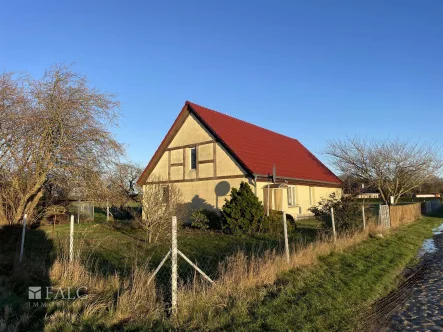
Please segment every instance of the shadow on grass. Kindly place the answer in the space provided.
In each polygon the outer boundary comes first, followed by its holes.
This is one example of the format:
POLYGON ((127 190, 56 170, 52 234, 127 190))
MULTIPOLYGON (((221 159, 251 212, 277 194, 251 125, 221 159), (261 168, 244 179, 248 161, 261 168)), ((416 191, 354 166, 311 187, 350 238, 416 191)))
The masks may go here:
MULTIPOLYGON (((19 263, 19 256, 22 233, 22 225, 16 225, 14 226, 4 226, 0 228, 0 320, 8 326, 17 330, 30 330, 37 331, 43 329, 44 317, 46 312, 45 303, 45 288, 51 286, 49 272, 54 260, 54 255, 50 254, 53 248, 53 242, 47 237, 45 232, 40 230, 27 230, 25 234, 25 240, 23 260, 19 263), (41 287, 40 296, 34 295, 35 299, 29 298, 29 287, 41 287)), ((35 294, 40 294, 37 290, 35 294)))

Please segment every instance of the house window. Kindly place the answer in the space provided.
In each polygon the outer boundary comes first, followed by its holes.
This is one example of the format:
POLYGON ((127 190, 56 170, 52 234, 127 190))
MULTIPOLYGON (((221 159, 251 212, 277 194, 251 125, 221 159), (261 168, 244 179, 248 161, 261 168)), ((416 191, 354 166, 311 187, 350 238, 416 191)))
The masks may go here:
POLYGON ((314 189, 313 187, 309 187, 309 195, 310 205, 314 205, 315 203, 315 199, 314 194, 315 196, 314 189))
POLYGON ((168 204, 169 202, 169 187, 167 186, 163 186, 162 189, 162 204, 168 204))
POLYGON ((196 162, 197 164, 196 157, 196 147, 192 147, 194 148, 190 148, 190 169, 191 169, 195 170, 196 168, 196 162))
POLYGON ((289 187, 287 188, 288 206, 292 206, 296 205, 296 192, 295 187, 289 187))

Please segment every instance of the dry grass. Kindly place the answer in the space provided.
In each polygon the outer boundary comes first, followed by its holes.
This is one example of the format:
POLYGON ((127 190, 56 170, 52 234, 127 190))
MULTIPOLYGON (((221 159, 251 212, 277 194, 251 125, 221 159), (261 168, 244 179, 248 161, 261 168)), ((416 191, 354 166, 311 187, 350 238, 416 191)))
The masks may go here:
POLYGON ((29 307, 23 306, 20 310, 21 314, 17 317, 14 317, 13 309, 9 306, 5 306, 0 309, 0 332, 11 332, 20 331, 24 329, 27 325, 30 319, 29 307))
POLYGON ((264 286, 273 284, 280 273, 292 269, 316 264, 320 256, 326 256, 333 252, 341 252, 367 239, 369 235, 389 232, 388 230, 372 226, 362 232, 345 234, 339 237, 335 243, 329 236, 310 244, 299 243, 293 246, 290 252, 290 259, 288 263, 284 254, 273 251, 267 251, 264 255, 248 257, 244 252, 238 252, 220 264, 220 278, 211 285, 203 280, 197 283, 183 287, 179 291, 178 301, 179 305, 175 323, 181 326, 185 325, 189 328, 195 328, 203 321, 210 321, 211 316, 220 315, 224 308, 228 308, 234 297, 237 302, 247 301, 254 301, 263 296, 265 291, 264 286))
POLYGON ((78 258, 72 262, 69 262, 69 257, 62 251, 54 262, 50 271, 50 276, 53 287, 70 287, 76 289, 83 287, 87 287, 87 297, 75 300, 67 306, 65 301, 52 301, 49 309, 45 324, 48 331, 70 330, 76 326, 100 326, 112 329, 130 321, 137 321, 148 325, 154 321, 163 319, 164 313, 162 296, 156 292, 155 281, 148 284, 151 274, 146 267, 134 264, 130 276, 122 277, 116 273, 109 275, 102 275, 90 260, 82 261, 78 258))
POLYGON ((212 285, 196 275, 192 284, 180 285, 178 297, 178 311, 173 320, 168 321, 165 311, 166 304, 161 294, 157 292, 154 281, 148 284, 151 275, 147 268, 134 263, 130 277, 123 277, 117 274, 103 275, 87 257, 70 263, 63 249, 52 266, 50 273, 51 280, 54 286, 73 287, 88 287, 88 295, 87 299, 80 299, 67 306, 65 302, 52 302, 45 323, 47 331, 70 329, 76 326, 95 328, 100 327, 114 329, 128 323, 133 323, 139 326, 152 327, 154 323, 163 322, 165 326, 174 325, 181 328, 196 328, 206 321, 211 321, 211 317, 221 315, 231 304, 234 299, 236 303, 247 303, 262 298, 266 292, 266 286, 274 283, 280 273, 292 269, 317 264, 319 257, 335 252, 341 252, 367 239, 369 235, 388 232, 371 225, 366 231, 340 236, 335 243, 330 237, 325 237, 313 243, 297 243, 292 245, 289 264, 282 253, 270 250, 260 255, 248 255, 241 251, 229 257, 219 265, 219 277, 212 285))

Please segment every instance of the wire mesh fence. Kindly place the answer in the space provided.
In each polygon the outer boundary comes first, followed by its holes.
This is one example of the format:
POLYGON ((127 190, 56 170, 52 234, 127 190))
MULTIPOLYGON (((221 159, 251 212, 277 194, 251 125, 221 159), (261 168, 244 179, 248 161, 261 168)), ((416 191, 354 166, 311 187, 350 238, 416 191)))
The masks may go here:
MULTIPOLYGON (((125 280, 132 280, 137 269, 142 269, 146 275, 144 287, 154 287, 158 298, 169 311, 174 308, 174 292, 195 288, 197 292, 202 289, 199 285, 211 287, 213 280, 217 285, 226 275, 226 271, 236 271, 234 265, 238 265, 237 269, 249 269, 250 262, 259 262, 255 269, 250 269, 248 273, 264 273, 256 269, 265 268, 273 269, 272 264, 294 266, 294 259, 303 260, 299 253, 309 255, 310 245, 316 242, 331 246, 332 240, 331 234, 320 228, 315 220, 287 220, 287 233, 282 226, 281 231, 271 234, 257 234, 237 235, 227 234, 221 231, 213 231, 194 229, 184 226, 182 221, 178 220, 176 240, 177 246, 176 257, 177 261, 176 268, 173 268, 173 232, 160 236, 154 241, 149 242, 149 235, 135 221, 124 221, 108 223, 77 223, 77 213, 80 209, 74 209, 72 215, 75 221, 71 243, 70 224, 60 225, 54 233, 48 232, 47 236, 58 255, 70 257, 72 243, 72 259, 95 278, 117 275, 125 280)), ((378 218, 384 213, 379 213, 380 206, 365 205, 361 207, 358 221, 360 230, 366 227, 376 226, 378 218)), ((24 244, 24 260, 29 259, 34 243, 31 235, 24 244)), ((433 209, 439 208, 441 205, 434 204, 433 209)), ((336 215, 335 222, 341 222, 336 215)), ((284 225, 283 217, 279 222, 284 225)), ((73 264, 70 258, 67 264, 73 264)))
POLYGON ((94 221, 95 213, 95 205, 93 201, 72 201, 68 206, 67 211, 68 209, 69 214, 74 215, 77 223, 80 222, 89 222, 94 221))

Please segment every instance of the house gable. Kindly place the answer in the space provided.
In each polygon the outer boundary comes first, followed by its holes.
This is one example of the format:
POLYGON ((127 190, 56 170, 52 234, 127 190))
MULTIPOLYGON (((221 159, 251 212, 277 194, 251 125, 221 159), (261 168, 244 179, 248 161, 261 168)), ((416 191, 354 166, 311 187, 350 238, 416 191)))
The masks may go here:
POLYGON ((161 145, 152 159, 143 173, 138 182, 139 185, 155 182, 181 182, 194 181, 234 177, 244 177, 247 173, 242 167, 209 130, 187 109, 185 104, 185 107, 179 115, 180 121, 174 123, 161 145), (196 148, 196 168, 191 170, 191 149, 196 148))
POLYGON ((169 148, 179 147, 199 143, 206 142, 215 141, 215 138, 210 134, 208 130, 204 128, 201 124, 195 117, 193 114, 189 114, 189 115, 185 120, 181 127, 172 140, 168 147, 169 148))

